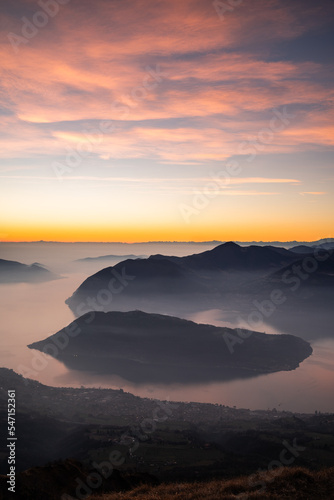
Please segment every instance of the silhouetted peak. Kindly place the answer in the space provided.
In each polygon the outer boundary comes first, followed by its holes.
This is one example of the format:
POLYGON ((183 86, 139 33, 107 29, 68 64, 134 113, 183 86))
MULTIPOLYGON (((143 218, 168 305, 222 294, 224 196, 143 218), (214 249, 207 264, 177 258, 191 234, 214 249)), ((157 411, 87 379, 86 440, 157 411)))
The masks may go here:
POLYGON ((235 248, 240 248, 240 245, 239 245, 232 241, 230 241, 225 243, 224 243, 221 245, 220 246, 235 248))
POLYGON ((232 251, 232 253, 241 249, 242 247, 232 241, 218 245, 210 251, 209 251, 205 253, 210 253, 210 252, 215 254, 216 253, 220 254, 220 253, 224 254, 224 253, 228 252, 229 255, 232 251))
POLYGON ((239 245, 232 241, 231 241, 221 244, 214 248, 214 250, 221 249, 237 249, 241 248, 240 245, 239 245))

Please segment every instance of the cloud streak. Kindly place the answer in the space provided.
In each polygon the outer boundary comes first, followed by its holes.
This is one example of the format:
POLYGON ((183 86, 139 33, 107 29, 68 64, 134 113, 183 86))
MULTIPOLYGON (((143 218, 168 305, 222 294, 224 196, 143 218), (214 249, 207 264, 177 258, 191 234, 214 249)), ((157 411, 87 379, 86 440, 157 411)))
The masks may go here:
MULTIPOLYGON (((117 185, 126 198, 128 190, 147 193, 150 189, 176 196, 187 194, 210 180, 208 172, 219 171, 230 158, 243 164, 242 176, 231 179, 221 194, 225 196, 269 196, 284 192, 287 198, 294 187, 303 184, 305 198, 318 193, 320 204, 323 186, 314 184, 328 178, 328 169, 316 162, 310 176, 304 171, 302 157, 304 153, 327 155, 333 151, 334 133, 333 87, 330 83, 334 64, 309 57, 306 48, 302 57, 292 56, 294 43, 327 29, 333 18, 333 5, 326 0, 315 3, 310 1, 260 0, 245 2, 227 15, 222 24, 210 1, 202 0, 96 0, 71 0, 34 36, 14 50, 7 33, 22 34, 23 18, 32 22, 41 5, 32 0, 4 1, 0 5, 2 20, 0 27, 0 155, 4 172, 14 174, 1 176, 5 184, 17 181, 18 204, 23 203, 20 189, 28 183, 59 183, 52 168, 54 162, 66 163, 67 155, 91 143, 91 150, 64 179, 65 189, 76 182, 84 194, 77 193, 75 211, 87 194, 82 186, 92 182, 104 200, 103 185, 117 185), (286 109, 292 118, 283 127, 276 127, 269 140, 262 140, 276 113, 286 109), (91 141, 90 137, 105 120, 110 123, 109 131, 103 131, 100 141, 91 141)), ((144 201, 155 210, 156 198, 152 192, 144 201)), ((331 181, 326 184, 326 192, 333 190, 331 181)), ((171 211, 166 201, 162 214, 171 211)), ((272 202, 273 215, 280 208, 272 202)), ((53 187, 55 200, 58 187, 53 187)))

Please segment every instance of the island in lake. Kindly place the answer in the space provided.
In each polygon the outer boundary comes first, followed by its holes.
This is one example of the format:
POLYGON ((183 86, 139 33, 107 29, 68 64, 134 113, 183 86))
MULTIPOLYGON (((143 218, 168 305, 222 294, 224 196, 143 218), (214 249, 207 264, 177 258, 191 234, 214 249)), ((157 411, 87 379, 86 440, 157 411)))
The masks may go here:
POLYGON ((29 348, 36 349, 51 355, 64 363, 68 368, 103 374, 114 374, 135 382, 188 383, 225 380, 244 377, 250 377, 285 370, 293 370, 306 358, 312 354, 312 349, 309 343, 300 338, 287 334, 273 335, 242 329, 233 329, 204 324, 199 324, 172 316, 146 313, 141 311, 121 312, 100 312, 95 311, 82 316, 60 331, 44 340, 30 344, 29 348))

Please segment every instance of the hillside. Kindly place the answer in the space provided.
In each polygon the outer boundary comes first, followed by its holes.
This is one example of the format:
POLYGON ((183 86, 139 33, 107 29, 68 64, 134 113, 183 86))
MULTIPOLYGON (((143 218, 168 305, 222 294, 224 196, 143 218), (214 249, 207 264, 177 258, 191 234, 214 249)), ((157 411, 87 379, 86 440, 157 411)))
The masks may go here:
POLYGON ((202 253, 181 257, 154 255, 146 259, 127 259, 113 266, 105 268, 86 279, 66 302, 77 317, 90 310, 123 310, 140 309, 149 312, 157 312, 175 314, 190 310, 201 310, 220 306, 222 293, 233 291, 237 293, 240 283, 270 273, 296 261, 300 256, 283 248, 251 246, 242 247, 232 242, 228 242, 202 253))
MULTIPOLYGON (((334 320, 334 310, 332 306, 334 301, 334 255, 329 252, 321 255, 325 258, 319 261, 313 256, 306 255, 293 263, 263 277, 257 278, 243 284, 239 287, 238 306, 244 318, 254 311, 254 303, 258 304, 256 308, 266 320, 270 324, 280 331, 297 335, 306 340, 311 340, 323 338, 333 338, 334 330, 330 327, 334 320), (273 293, 278 293, 281 298, 280 303, 275 305, 271 300, 273 293)), ((231 294, 230 302, 234 301, 235 295, 231 294)))
MULTIPOLYGON (((16 488, 15 494, 7 492, 7 477, 4 475, 0 475, 0 500, 5 500, 12 497, 21 500, 64 500, 76 498, 84 498, 81 496, 77 497, 76 490, 78 483, 84 484, 88 475, 97 471, 73 459, 68 460, 59 461, 40 467, 34 467, 22 472, 17 475, 16 488)), ((157 482, 147 474, 121 474, 118 470, 114 470, 110 478, 105 478, 100 487, 99 491, 126 491, 144 482, 149 485, 157 482)))
POLYGON ((174 317, 157 314, 150 314, 139 311, 130 312, 95 312, 93 317, 89 312, 55 334, 41 341, 30 344, 28 348, 54 353, 52 346, 59 346, 66 342, 66 349, 57 348, 56 357, 72 369, 117 374, 129 380, 141 381, 184 382, 208 380, 224 380, 239 377, 247 377, 284 370, 296 369, 302 361, 313 352, 309 344, 300 338, 289 335, 268 335, 263 333, 204 325, 174 317), (75 336, 69 336, 67 332, 78 332, 75 336))
POLYGON ((327 500, 334 497, 334 468, 327 469, 317 472, 312 472, 302 467, 286 467, 277 470, 273 473, 267 472, 260 476, 244 476, 229 480, 217 480, 205 482, 164 484, 152 487, 147 485, 140 486, 126 493, 116 493, 94 496, 90 496, 87 500, 133 500, 205 500, 283 500, 327 500))
MULTIPOLYGON (((132 488, 135 483, 127 480, 134 476, 151 483, 154 477, 157 481, 167 483, 232 479, 241 475, 253 475, 258 469, 267 470, 271 462, 286 456, 282 452, 296 446, 292 464, 290 452, 287 456, 291 465, 316 470, 334 466, 334 414, 303 414, 273 409, 263 410, 238 409, 219 404, 169 402, 137 397, 123 391, 109 389, 49 387, 34 381, 25 379, 9 370, 0 367, 0 426, 5 430, 7 419, 7 389, 16 389, 19 403, 16 418, 19 449, 17 456, 17 473, 23 472, 19 483, 25 488, 26 496, 16 496, 21 500, 29 500, 28 491, 35 486, 33 500, 54 500, 49 496, 43 495, 39 497, 37 485, 43 483, 55 493, 63 486, 69 494, 75 477, 85 478, 94 465, 110 459, 110 454, 116 452, 123 457, 116 465, 112 481, 119 478, 116 469, 132 488), (72 460, 82 462, 78 467, 72 460), (57 464, 49 465, 56 460, 57 464)), ((5 459, 0 462, 0 472, 4 475, 8 472, 6 440, 1 440, 0 455, 5 459)), ((117 490, 115 483, 110 491, 117 490)))
MULTIPOLYGON (((76 498, 84 498, 88 500, 234 500, 328 500, 334 497, 334 468, 328 468, 318 471, 312 471, 303 467, 282 467, 273 471, 265 470, 261 473, 227 479, 221 479, 191 482, 177 482, 157 484, 156 480, 148 474, 124 473, 114 470, 110 476, 103 479, 95 470, 84 467, 79 462, 71 460, 57 462, 43 467, 36 467, 28 470, 18 475, 15 497, 23 500, 68 500, 76 498), (91 487, 87 486, 87 476, 94 474, 101 478, 102 485, 98 489, 98 493, 91 487)), ((6 490, 6 476, 0 476, 0 500, 6 500, 14 496, 6 490)))

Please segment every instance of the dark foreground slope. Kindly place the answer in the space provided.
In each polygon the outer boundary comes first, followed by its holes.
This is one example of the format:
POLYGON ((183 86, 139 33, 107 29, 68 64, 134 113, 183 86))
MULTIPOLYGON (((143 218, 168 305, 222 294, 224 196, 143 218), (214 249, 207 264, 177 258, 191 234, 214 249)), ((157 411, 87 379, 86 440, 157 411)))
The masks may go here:
MULTIPOLYGON (((268 473, 264 475, 240 477, 230 480, 217 480, 206 482, 164 484, 152 487, 147 485, 140 486, 126 493, 126 500, 176 500, 198 500, 202 499, 213 500, 266 500, 327 500, 334 497, 334 468, 324 470, 317 472, 312 472, 304 468, 294 467, 279 469, 272 473, 268 473)), ((124 500, 124 493, 111 493, 87 498, 97 500, 124 500)))
POLYGON ((328 500, 334 497, 334 468, 328 468, 318 471, 313 471, 300 467, 285 467, 248 476, 242 476, 231 479, 220 479, 201 482, 175 482, 168 484, 157 484, 153 477, 147 474, 121 474, 117 469, 107 478, 100 476, 102 484, 98 489, 98 493, 86 485, 89 474, 96 475, 96 469, 89 470, 76 461, 70 460, 42 467, 30 469, 20 474, 17 479, 16 494, 8 493, 6 485, 6 476, 0 476, 0 500, 6 500, 14 497, 20 500, 67 500, 79 498, 85 498, 89 500, 176 500, 237 500, 328 500), (90 496, 89 491, 95 494, 90 496))
POLYGON ((44 340, 30 344, 29 348, 47 352, 64 362, 69 368, 100 373, 116 374, 134 381, 191 382, 206 380, 221 380, 239 377, 247 377, 284 370, 296 369, 302 361, 312 353, 312 347, 302 339, 289 335, 272 335, 246 330, 237 330, 200 324, 174 317, 137 311, 130 312, 87 313, 60 331, 44 340))
MULTIPOLYGON (((4 475, 0 475, 0 500, 15 498, 19 500, 74 500, 80 498, 87 498, 87 491, 91 491, 87 485, 85 491, 85 485, 87 478, 92 474, 93 480, 97 473, 93 467, 88 467, 73 459, 59 461, 40 467, 34 467, 22 472, 17 475, 16 480, 15 493, 8 491, 7 477, 4 475)), ((144 483, 148 485, 156 484, 154 478, 147 474, 121 474, 118 470, 114 470, 110 477, 105 478, 100 474, 101 482, 100 480, 99 491, 114 492, 122 491, 123 492, 135 487, 140 484, 144 483)))

